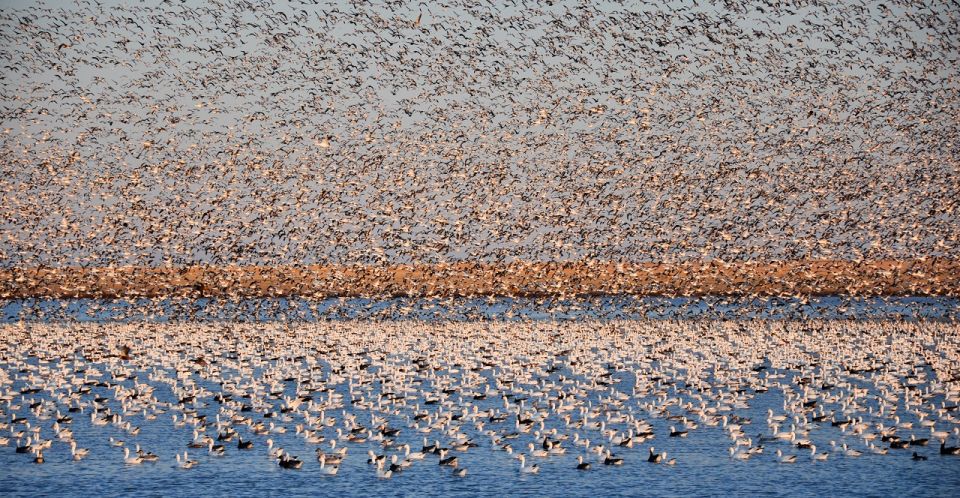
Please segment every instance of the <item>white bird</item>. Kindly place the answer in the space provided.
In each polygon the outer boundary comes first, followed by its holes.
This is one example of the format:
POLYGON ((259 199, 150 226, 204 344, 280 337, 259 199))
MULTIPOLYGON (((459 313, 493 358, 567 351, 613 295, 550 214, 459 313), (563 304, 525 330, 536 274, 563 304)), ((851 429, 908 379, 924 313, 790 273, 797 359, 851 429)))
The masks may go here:
POLYGON ((130 451, 129 447, 124 447, 124 463, 128 465, 140 465, 143 461, 140 456, 130 457, 130 451))
POLYGON ((539 467, 536 463, 530 466, 526 466, 526 460, 524 454, 520 454, 516 457, 520 460, 520 472, 524 474, 535 474, 539 472, 539 467))

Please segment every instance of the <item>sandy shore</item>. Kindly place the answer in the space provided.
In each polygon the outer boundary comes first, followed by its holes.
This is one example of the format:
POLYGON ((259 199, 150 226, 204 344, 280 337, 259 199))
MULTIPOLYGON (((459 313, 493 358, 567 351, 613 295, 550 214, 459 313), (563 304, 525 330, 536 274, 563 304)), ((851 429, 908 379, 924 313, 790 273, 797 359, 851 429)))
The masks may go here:
POLYGON ((503 265, 464 263, 378 267, 351 266, 146 268, 142 267, 5 269, 0 272, 0 298, 111 298, 179 296, 188 297, 261 297, 280 296, 331 297, 375 296, 438 296, 442 297, 501 295, 533 297, 616 294, 675 296, 718 295, 876 295, 960 296, 960 261, 939 259, 897 261, 792 261, 772 263, 684 263, 680 264, 552 263, 515 263, 503 265))

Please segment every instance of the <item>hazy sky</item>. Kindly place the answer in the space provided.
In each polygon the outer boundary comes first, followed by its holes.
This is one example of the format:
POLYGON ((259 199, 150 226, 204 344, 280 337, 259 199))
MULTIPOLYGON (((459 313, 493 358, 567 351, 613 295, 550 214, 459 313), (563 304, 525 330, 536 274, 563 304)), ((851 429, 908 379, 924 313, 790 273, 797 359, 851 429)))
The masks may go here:
POLYGON ((473 2, 408 4, 394 8, 306 1, 281 9, 258 2, 168 2, 157 8, 138 2, 40 2, 3 2, 0 18, 0 113, 3 160, 0 181, 0 260, 4 266, 223 263, 262 264, 602 259, 631 261, 960 256, 959 192, 958 7, 950 2, 795 2, 798 6, 727 2, 556 2, 536 8, 473 6, 473 2))

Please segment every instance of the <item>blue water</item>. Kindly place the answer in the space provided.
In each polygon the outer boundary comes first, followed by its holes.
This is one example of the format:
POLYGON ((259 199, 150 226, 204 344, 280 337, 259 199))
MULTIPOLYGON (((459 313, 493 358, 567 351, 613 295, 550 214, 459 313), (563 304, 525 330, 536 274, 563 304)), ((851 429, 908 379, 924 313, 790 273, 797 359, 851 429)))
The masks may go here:
MULTIPOLYGON (((74 437, 92 452, 83 462, 72 461, 67 446, 58 440, 44 453, 46 464, 30 464, 31 455, 14 453, 15 440, 0 449, 0 496, 474 496, 955 496, 960 495, 960 457, 940 456, 933 441, 930 446, 852 458, 833 452, 827 462, 810 462, 806 452, 783 442, 766 443, 765 452, 746 462, 732 461, 725 452, 731 441, 720 427, 700 427, 685 438, 668 438, 669 427, 677 422, 646 414, 642 416, 654 426, 655 438, 634 448, 615 448, 626 464, 611 468, 595 461, 590 472, 575 471, 577 449, 567 442, 568 455, 536 459, 542 470, 536 475, 520 475, 516 459, 492 447, 490 439, 466 423, 463 430, 480 446, 458 454, 469 475, 457 479, 431 455, 389 480, 379 480, 366 462, 366 450, 385 451, 376 443, 345 443, 350 449, 337 477, 320 476, 313 446, 294 434, 295 420, 284 424, 289 432, 271 436, 278 445, 306 461, 302 470, 284 470, 266 455, 265 438, 240 427, 242 439, 255 441, 255 450, 241 451, 228 441, 226 457, 211 456, 201 449, 187 450, 200 465, 187 471, 175 468, 173 454, 184 451, 192 430, 173 427, 169 411, 148 422, 139 414, 128 419, 142 430, 135 438, 113 426, 92 426, 88 414, 72 413, 74 437), (161 455, 161 462, 124 466, 122 451, 107 444, 111 435, 161 455), (678 460, 675 466, 649 464, 645 460, 650 445, 678 460), (778 448, 801 457, 797 464, 777 464, 774 453, 778 448), (909 455, 915 450, 929 457, 929 461, 913 461, 909 455)), ((691 319, 809 318, 875 320, 894 325, 900 320, 954 322, 960 318, 960 301, 947 298, 815 299, 806 305, 795 300, 674 299, 607 297, 580 301, 488 300, 329 300, 318 302, 279 299, 232 302, 47 300, 7 301, 3 306, 3 323, 90 322, 188 322, 357 320, 528 320, 637 319, 691 319)), ((754 421, 744 429, 748 436, 768 431, 764 419, 768 408, 780 412, 784 398, 780 390, 755 395, 748 408, 735 412, 754 421)), ((52 419, 38 420, 28 405, 49 396, 42 393, 14 397, 13 405, 0 403, 5 422, 13 413, 43 427, 44 438, 52 438, 52 419)), ((860 440, 826 424, 810 436, 821 451, 831 452, 830 440, 864 449, 860 440)), ((0 351, 0 375, 23 376, 24 363, 38 365, 37 357, 9 357, 9 348, 0 351)), ((396 442, 409 444, 416 452, 422 445, 421 435, 407 428, 406 413, 388 417, 390 426, 404 428, 396 442)), ((329 387, 346 396, 346 410, 365 424, 370 412, 352 407, 346 382, 329 387)), ((191 407, 213 420, 220 406, 210 397, 191 407)), ((177 404, 166 384, 153 383, 157 400, 177 404)), ((94 387, 92 393, 111 399, 106 405, 119 412, 120 405, 107 387, 94 387)), ((615 373, 618 389, 627 393, 633 384, 632 373, 615 373)), ((158 365, 134 369, 141 384, 156 370, 174 372, 158 365)), ((570 433, 558 417, 550 417, 544 427, 570 433)), ((481 410, 502 405, 500 397, 474 402, 481 410)), ((643 398, 628 401, 623 409, 642 414, 643 398)), ((220 386, 193 374, 198 384, 217 393, 220 386)), ((523 434, 512 446, 521 451, 534 437, 523 434)), ((919 422, 901 403, 902 420, 919 422)), ((8 387, 17 393, 27 385, 19 379, 8 387)), ((408 403, 424 406, 425 396, 418 394, 408 403)), ((284 395, 293 396, 295 385, 286 381, 284 395)), ((322 431, 327 440, 337 437, 332 427, 322 431)), ((116 383, 129 388, 135 381, 128 379, 116 383)), ((280 409, 280 399, 271 399, 273 410, 280 409)), ((412 356, 416 351, 395 351, 400 356, 412 356)), ((551 373, 553 382, 567 371, 551 373)), ((56 360, 41 366, 57 369, 56 360)), ((598 403, 595 391, 588 400, 598 403)), ((926 437, 921 428, 911 432, 926 437)), ((939 405, 943 396, 929 402, 939 405)))
MULTIPOLYGON (((616 453, 627 461, 622 467, 607 467, 595 461, 591 472, 575 471, 575 455, 583 453, 567 442, 568 455, 536 459, 542 470, 536 475, 520 475, 516 459, 492 447, 488 438, 471 430, 466 431, 480 446, 458 454, 469 475, 457 479, 431 455, 389 480, 379 480, 366 462, 366 451, 384 452, 376 443, 347 444, 350 450, 336 478, 319 475, 312 445, 290 432, 271 436, 278 445, 306 460, 301 470, 284 470, 266 456, 265 436, 256 436, 240 427, 242 439, 255 441, 255 449, 243 452, 227 441, 227 456, 215 457, 200 449, 188 450, 199 465, 190 471, 176 468, 171 454, 183 451, 191 436, 191 428, 174 428, 167 413, 149 422, 137 416, 128 419, 142 430, 135 438, 112 426, 94 427, 83 414, 76 413, 70 426, 82 447, 89 447, 91 454, 79 463, 72 460, 67 446, 57 441, 45 454, 45 465, 30 464, 31 455, 15 454, 12 446, 0 448, 0 494, 7 496, 364 496, 380 495, 395 496, 730 496, 955 496, 960 489, 960 457, 939 456, 934 445, 917 449, 931 459, 919 463, 910 459, 911 450, 892 451, 886 456, 866 454, 856 459, 833 453, 828 461, 814 463, 805 458, 807 450, 794 450, 789 443, 767 443, 765 453, 745 462, 731 461, 724 450, 731 444, 721 427, 702 427, 685 438, 668 438, 669 426, 678 423, 648 416, 656 434, 653 440, 631 449, 616 447, 616 453), (124 466, 122 450, 107 444, 111 436, 161 455, 161 462, 124 466), (675 466, 649 464, 645 460, 649 444, 679 461, 675 466), (773 458, 777 448, 802 457, 798 464, 778 464, 773 458)), ((779 410, 784 397, 775 389, 752 399, 750 408, 737 413, 753 418, 753 425, 744 427, 747 435, 765 431, 766 408, 779 410)), ((830 451, 829 441, 856 443, 856 437, 847 437, 828 424, 811 435, 820 451, 830 451)), ((391 426, 405 428, 397 440, 417 450, 422 446, 421 435, 406 428, 402 417, 389 417, 391 426)), ((219 405, 209 397, 195 407, 212 421, 219 405)), ((168 390, 159 389, 155 394, 160 401, 176 402, 168 390)), ((500 398, 476 402, 482 409, 502 405, 500 398)), ((570 433, 555 416, 545 426, 570 433)), ((529 434, 512 441, 516 449, 534 440, 529 434)), ((92 393, 110 398, 111 390, 99 386, 92 393)), ((632 386, 630 373, 613 376, 632 386)), ((347 406, 364 423, 365 412, 347 406)), ((30 417, 26 404, 15 414, 30 417)), ((285 395, 293 395, 293 383, 287 382, 285 395)), ((43 422, 47 438, 51 437, 49 420, 43 422)), ((323 434, 331 439, 337 435, 328 427, 323 434)), ((200 384, 217 392, 219 387, 208 382, 200 384)), ((347 395, 346 385, 339 385, 337 391, 347 395)), ((118 383, 131 388, 133 380, 118 383)), ((627 403, 630 409, 639 410, 636 403, 627 403)), ((112 400, 108 405, 117 410, 119 405, 112 400)), ((39 393, 25 399, 41 399, 39 393)), ((15 382, 14 390, 25 385, 15 382)), ((0 364, 9 371, 10 363, 0 364)))
POLYGON ((60 321, 98 322, 255 321, 298 321, 372 319, 429 321, 434 320, 513 320, 652 319, 810 319, 959 321, 960 317, 960 298, 940 297, 889 297, 855 298, 834 296, 816 297, 805 300, 794 298, 727 298, 713 297, 679 298, 618 296, 566 299, 490 298, 430 299, 402 298, 387 299, 339 298, 319 300, 277 298, 271 299, 219 300, 215 299, 111 300, 78 299, 74 300, 32 299, 0 301, 0 323, 60 321))

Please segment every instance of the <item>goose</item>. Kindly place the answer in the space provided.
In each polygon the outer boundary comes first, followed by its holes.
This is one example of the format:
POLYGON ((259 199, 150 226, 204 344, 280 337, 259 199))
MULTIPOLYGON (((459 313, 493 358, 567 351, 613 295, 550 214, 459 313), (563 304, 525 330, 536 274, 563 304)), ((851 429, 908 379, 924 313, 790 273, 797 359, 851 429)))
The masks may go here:
POLYGON ((730 447, 728 449, 731 459, 744 461, 748 460, 751 456, 750 452, 743 451, 745 452, 738 452, 736 447, 730 447))
POLYGON ((144 452, 140 447, 138 443, 135 447, 135 451, 142 460, 146 462, 155 462, 159 460, 159 456, 151 452, 144 452))
POLYGON ((180 453, 176 454, 176 458, 177 464, 180 469, 188 469, 192 468, 198 464, 198 462, 194 460, 190 460, 188 456, 187 451, 185 451, 181 459, 180 453))
POLYGON ((31 442, 31 438, 28 437, 25 445, 20 445, 20 441, 19 438, 17 442, 17 446, 14 452, 22 454, 31 452, 32 448, 31 442))
POLYGON ((931 438, 940 440, 942 442, 946 440, 949 436, 949 432, 943 431, 937 431, 932 425, 930 428, 931 438))
POLYGON ((796 439, 796 432, 791 432, 791 442, 794 443, 795 447, 801 449, 808 449, 812 447, 813 443, 808 439, 796 439))
POLYGON ((528 449, 531 455, 537 457, 543 458, 548 456, 549 452, 545 450, 541 449, 537 449, 533 443, 528 443, 528 449))
POLYGON ((371 465, 380 463, 386 459, 386 454, 376 455, 373 450, 368 450, 367 454, 369 458, 366 463, 371 465))
POLYGON ((269 457, 273 458, 277 458, 282 450, 279 448, 274 448, 274 441, 269 437, 266 442, 267 446, 267 452, 269 457))
POLYGON ((430 453, 435 453, 439 448, 439 441, 437 441, 433 444, 428 444, 427 438, 425 436, 423 439, 423 444, 422 448, 421 453, 425 454, 430 453))
POLYGON ((679 430, 681 431, 676 430, 674 426, 670 426, 670 431, 669 436, 672 437, 685 437, 688 435, 688 431, 684 430, 679 430))
POLYGON ((279 466, 286 469, 290 469, 297 470, 302 467, 303 463, 297 456, 291 456, 286 454, 281 450, 278 458, 278 462, 279 466))
POLYGON ((452 475, 456 477, 460 477, 461 478, 466 476, 467 474, 467 469, 463 467, 461 467, 453 470, 452 475))
POLYGON ((530 466, 526 466, 526 462, 525 455, 519 454, 517 457, 520 462, 520 472, 523 474, 535 474, 539 472, 539 467, 536 463, 530 466))
POLYGON ((796 455, 784 455, 781 450, 778 449, 776 453, 778 463, 795 463, 797 458, 796 455))
POLYGON ((619 466, 623 464, 623 459, 619 457, 614 456, 609 449, 606 452, 604 460, 604 464, 607 465, 619 466))
POLYGON ((390 465, 389 470, 395 473, 402 472, 406 468, 413 464, 411 462, 407 463, 398 461, 398 455, 394 454, 395 455, 391 455, 390 461, 390 465))
POLYGON ((112 446, 117 447, 121 447, 125 444, 123 440, 117 440, 110 436, 109 441, 109 442, 112 446))
POLYGON ((225 455, 225 447, 222 445, 216 445, 212 439, 208 440, 208 452, 213 455, 220 456, 225 455))
POLYGON ((245 441, 241 438, 238 438, 237 448, 241 450, 246 450, 253 449, 254 445, 253 441, 245 441))
POLYGON ((338 449, 336 447, 336 441, 331 441, 331 453, 325 453, 320 449, 316 449, 317 458, 324 457, 326 463, 330 465, 340 465, 346 453, 346 447, 338 449))
POLYGON ((756 437, 757 437, 758 443, 763 444, 763 443, 779 441, 779 437, 773 436, 764 436, 762 433, 758 433, 756 437))
POLYGON ((960 455, 960 447, 946 446, 945 442, 941 441, 939 452, 942 455, 960 455))
POLYGON ((649 450, 649 454, 646 462, 653 463, 661 463, 662 459, 663 458, 661 454, 655 453, 655 448, 650 446, 649 450))
POLYGON ((320 474, 328 476, 335 476, 339 470, 339 466, 334 464, 328 465, 326 461, 326 455, 322 454, 318 458, 320 465, 320 474))
POLYGON ((898 428, 906 429, 910 429, 914 426, 912 422, 902 422, 901 424, 899 416, 894 416, 893 418, 895 423, 898 428))
POLYGON ((92 412, 90 417, 92 425, 97 426, 105 426, 110 422, 105 418, 97 417, 96 412, 92 412))
POLYGON ((207 444, 201 438, 198 431, 194 429, 193 434, 193 438, 187 445, 188 448, 192 448, 197 449, 206 448, 207 444))
POLYGON ((584 462, 583 456, 578 456, 577 459, 577 463, 578 461, 576 468, 578 470, 590 470, 592 465, 588 462, 584 462))
POLYGON ((888 454, 888 449, 883 447, 878 447, 873 444, 874 443, 869 443, 868 448, 872 454, 879 455, 884 455, 888 454))
POLYGON ((912 452, 912 460, 917 461, 924 461, 929 460, 927 456, 920 455, 916 452, 912 452))
POLYGON ((70 444, 71 450, 71 454, 74 460, 77 461, 81 460, 89 454, 89 449, 85 448, 78 448, 76 440, 71 440, 70 444))
POLYGON ((425 456, 424 452, 421 451, 417 452, 411 452, 410 444, 404 444, 404 456, 406 460, 412 461, 416 461, 423 460, 425 456))
POLYGON ((324 436, 319 435, 314 431, 306 430, 308 431, 304 431, 304 438, 307 443, 314 444, 322 444, 325 440, 324 436))
POLYGON ((37 449, 36 453, 35 454, 35 458, 33 459, 33 463, 38 464, 43 464, 45 461, 43 454, 42 449, 37 449))
POLYGON ((130 451, 129 447, 124 447, 124 463, 128 465, 138 465, 142 463, 143 459, 139 456, 134 457, 130 457, 130 451))
POLYGON ((811 459, 814 461, 825 461, 829 458, 829 453, 824 452, 819 454, 816 452, 817 448, 815 445, 811 445, 810 449, 811 451, 811 459))
POLYGON ((768 423, 771 422, 782 422, 786 420, 786 415, 774 415, 774 413, 772 409, 768 408, 768 415, 767 419, 768 423))
POLYGON ((845 456, 850 457, 858 457, 862 455, 862 452, 861 452, 857 450, 848 448, 847 444, 843 442, 842 447, 842 449, 844 453, 845 456))
POLYGON ((376 474, 379 479, 390 479, 394 473, 390 470, 384 470, 384 462, 382 461, 377 462, 376 474))
POLYGON ((438 463, 438 465, 448 466, 453 467, 457 467, 459 463, 457 456, 445 457, 445 452, 441 454, 441 458, 438 463))

